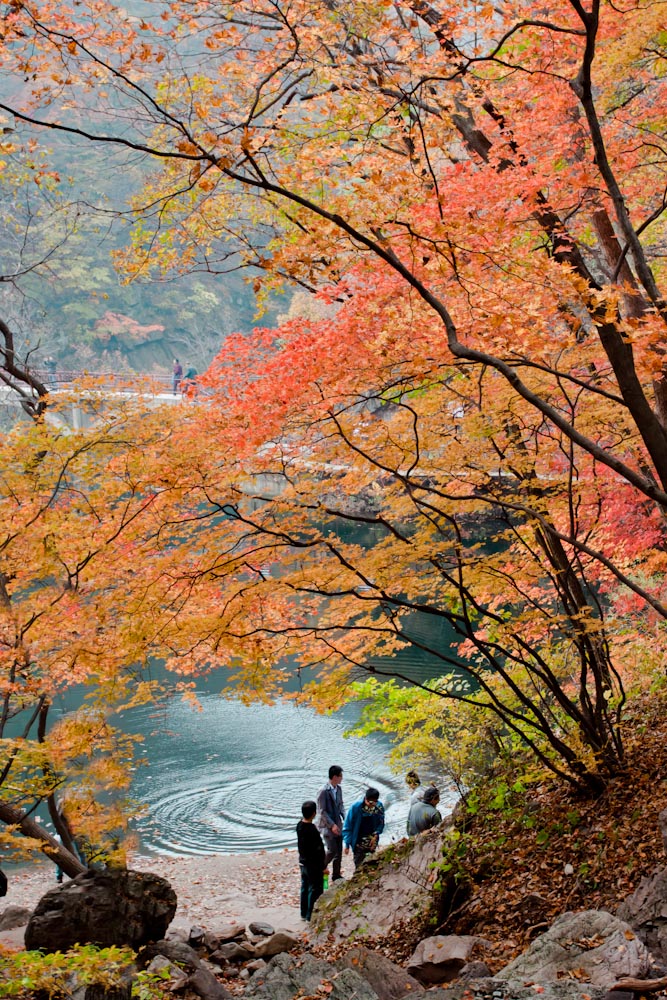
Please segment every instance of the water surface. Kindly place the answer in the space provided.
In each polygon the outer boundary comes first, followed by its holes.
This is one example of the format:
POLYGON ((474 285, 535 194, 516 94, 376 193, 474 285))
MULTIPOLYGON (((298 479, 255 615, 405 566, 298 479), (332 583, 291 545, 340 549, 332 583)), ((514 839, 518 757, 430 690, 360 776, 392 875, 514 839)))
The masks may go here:
MULTIPOLYGON (((390 745, 387 737, 345 738, 344 732, 359 710, 352 706, 328 717, 291 702, 248 706, 208 693, 201 693, 201 712, 178 700, 156 713, 154 706, 125 714, 123 727, 147 734, 142 755, 148 766, 137 768, 133 785, 133 796, 146 804, 146 815, 135 820, 134 825, 141 838, 141 853, 166 855, 181 854, 241 853, 295 847, 295 827, 303 800, 315 798, 327 775, 329 765, 335 763, 344 768, 343 791, 346 805, 350 805, 370 784, 378 788, 386 810, 387 822, 383 843, 404 835, 409 793, 402 776, 393 775, 386 761, 390 745)), ((443 797, 443 807, 454 805, 452 792, 443 797)))

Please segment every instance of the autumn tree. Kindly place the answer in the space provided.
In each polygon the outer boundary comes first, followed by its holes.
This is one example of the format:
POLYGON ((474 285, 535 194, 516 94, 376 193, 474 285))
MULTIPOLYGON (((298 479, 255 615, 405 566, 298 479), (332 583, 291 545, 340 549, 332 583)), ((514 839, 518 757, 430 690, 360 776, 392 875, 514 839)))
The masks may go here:
POLYGON ((659 657, 665 613, 660 591, 667 482, 663 270, 665 190, 662 115, 666 55, 660 3, 620 9, 600 0, 463 5, 405 0, 401 2, 180 2, 147 4, 137 19, 108 4, 13 4, 5 15, 5 64, 24 75, 26 89, 5 108, 25 137, 56 128, 105 148, 121 148, 153 158, 155 172, 134 206, 140 221, 121 263, 129 279, 152 272, 254 264, 267 291, 291 281, 339 306, 335 319, 301 323, 227 347, 210 381, 225 393, 224 407, 200 407, 184 427, 178 475, 156 462, 167 482, 190 485, 165 523, 179 520, 196 558, 184 555, 181 651, 195 663, 217 655, 227 641, 244 652, 244 676, 280 686, 280 675, 263 669, 292 652, 304 666, 325 665, 334 689, 350 667, 362 670, 375 650, 385 654, 410 641, 409 613, 446 615, 462 640, 454 659, 472 686, 444 689, 448 696, 481 700, 548 765, 576 785, 596 789, 623 764, 619 719, 625 674, 646 630, 659 657), (345 545, 339 523, 369 523, 377 534, 367 547, 345 545), (491 550, 477 542, 472 528, 491 513, 504 521, 491 550), (193 542, 207 515, 212 524, 208 566, 193 542), (276 497, 266 493, 267 476, 280 486, 276 497))
POLYGON ((160 587, 164 608, 170 580, 156 580, 144 550, 153 537, 152 507, 160 500, 157 490, 131 470, 140 464, 132 454, 150 442, 155 450, 166 439, 162 418, 145 410, 145 403, 105 397, 91 387, 81 390, 79 405, 86 408, 90 429, 73 433, 59 417, 57 403, 49 401, 48 418, 18 426, 0 440, 0 799, 0 821, 6 825, 0 839, 5 855, 42 850, 73 877, 84 868, 74 847, 84 841, 95 848, 88 860, 109 860, 122 863, 127 845, 127 820, 137 807, 128 808, 135 738, 123 733, 114 722, 114 712, 159 697, 166 684, 158 684, 147 668, 148 654, 167 655, 155 626, 141 612, 145 590, 160 587), (61 842, 36 817, 46 809, 61 842))

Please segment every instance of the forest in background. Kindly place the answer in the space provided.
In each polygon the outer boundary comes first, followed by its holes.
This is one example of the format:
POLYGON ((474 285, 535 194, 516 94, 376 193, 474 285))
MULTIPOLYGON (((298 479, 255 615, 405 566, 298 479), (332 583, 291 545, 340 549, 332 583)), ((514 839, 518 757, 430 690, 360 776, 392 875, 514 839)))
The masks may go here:
MULTIPOLYGON (((77 147, 65 137, 53 136, 47 151, 48 170, 31 149, 6 148, 0 192, 2 252, 0 258, 2 316, 14 331, 18 353, 31 359, 32 367, 43 368, 46 357, 54 357, 60 369, 149 373, 170 373, 174 356, 180 357, 186 369, 205 370, 229 332, 250 332, 256 317, 255 297, 244 273, 233 270, 221 276, 204 268, 194 273, 128 281, 114 263, 114 254, 129 240, 133 222, 128 203, 142 185, 147 170, 145 161, 101 158, 93 147, 77 147)), ((10 98, 15 81, 5 77, 3 90, 10 98)), ((5 134, 11 138, 13 129, 5 127, 5 134)))

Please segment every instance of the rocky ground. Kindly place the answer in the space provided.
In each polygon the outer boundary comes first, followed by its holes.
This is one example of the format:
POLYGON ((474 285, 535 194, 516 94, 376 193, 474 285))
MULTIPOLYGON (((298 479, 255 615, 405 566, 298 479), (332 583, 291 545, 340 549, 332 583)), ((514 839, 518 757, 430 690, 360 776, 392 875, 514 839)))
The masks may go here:
MULTIPOLYGON (((174 924, 198 924, 205 927, 228 921, 250 922, 257 919, 292 930, 306 931, 308 926, 299 918, 299 892, 300 880, 296 851, 283 851, 253 854, 173 857, 134 857, 129 864, 137 870, 151 871, 168 879, 178 896, 178 908, 174 924)), ((9 888, 0 908, 16 905, 32 909, 43 895, 56 885, 54 865, 47 862, 9 873, 9 888)))

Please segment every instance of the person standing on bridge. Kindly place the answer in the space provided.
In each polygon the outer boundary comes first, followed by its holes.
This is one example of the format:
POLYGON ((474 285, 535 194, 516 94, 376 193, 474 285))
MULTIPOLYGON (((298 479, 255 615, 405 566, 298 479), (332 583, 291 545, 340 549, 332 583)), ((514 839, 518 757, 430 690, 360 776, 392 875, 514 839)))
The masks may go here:
POLYGON ((46 369, 47 375, 46 381, 47 383, 47 387, 52 387, 56 386, 57 382, 56 378, 57 362, 50 354, 44 361, 44 368, 46 369))
POLYGON ((178 393, 181 380, 183 376, 183 369, 179 359, 175 358, 173 362, 173 368, 172 372, 173 380, 173 390, 174 394, 178 393))

